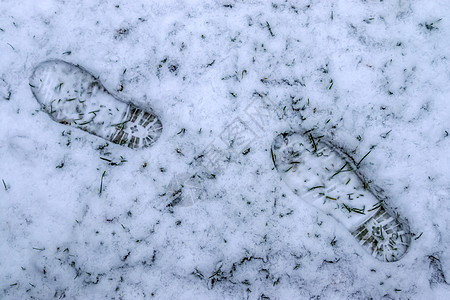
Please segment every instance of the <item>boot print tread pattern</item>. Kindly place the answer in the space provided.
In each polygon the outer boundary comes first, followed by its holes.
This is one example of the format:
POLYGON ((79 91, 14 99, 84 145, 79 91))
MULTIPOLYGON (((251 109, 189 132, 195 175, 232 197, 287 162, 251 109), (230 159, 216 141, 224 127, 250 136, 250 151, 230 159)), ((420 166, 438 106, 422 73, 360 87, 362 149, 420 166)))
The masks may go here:
POLYGON ((150 146, 158 139, 162 131, 162 125, 158 117, 149 109, 145 110, 117 98, 106 90, 98 79, 82 67, 60 60, 51 60, 40 63, 35 69, 30 79, 30 86, 34 96, 41 106, 50 116, 55 121, 66 125, 75 127, 120 145, 125 145, 131 148, 141 148, 150 146))

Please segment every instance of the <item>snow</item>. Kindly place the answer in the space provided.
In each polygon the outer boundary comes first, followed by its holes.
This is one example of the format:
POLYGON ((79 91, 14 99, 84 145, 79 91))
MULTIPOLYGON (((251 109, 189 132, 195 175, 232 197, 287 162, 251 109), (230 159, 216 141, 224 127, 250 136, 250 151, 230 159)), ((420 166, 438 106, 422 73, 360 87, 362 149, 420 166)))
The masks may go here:
POLYGON ((443 277, 450 277, 450 201, 450 155, 449 64, 450 34, 448 1, 133 1, 1 1, 0 10, 0 299, 52 298, 89 299, 109 298, 114 299, 265 299, 319 298, 326 299, 444 299, 450 297, 450 289, 443 277), (408 219, 414 236, 408 253, 396 263, 384 263, 370 257, 343 225, 300 199, 287 186, 273 166, 270 154, 271 141, 281 132, 314 128, 350 153, 358 161, 370 150, 359 170, 377 186, 382 187, 399 214, 408 219), (82 66, 100 78, 106 88, 120 98, 143 107, 151 107, 163 122, 163 134, 153 146, 139 151, 121 147, 77 129, 54 122, 40 107, 27 84, 35 66, 48 59, 62 59, 82 66), (199 198, 191 205, 170 205, 171 182, 187 174, 200 174, 194 181, 199 198), (243 131, 246 138, 230 145, 230 128, 243 131))

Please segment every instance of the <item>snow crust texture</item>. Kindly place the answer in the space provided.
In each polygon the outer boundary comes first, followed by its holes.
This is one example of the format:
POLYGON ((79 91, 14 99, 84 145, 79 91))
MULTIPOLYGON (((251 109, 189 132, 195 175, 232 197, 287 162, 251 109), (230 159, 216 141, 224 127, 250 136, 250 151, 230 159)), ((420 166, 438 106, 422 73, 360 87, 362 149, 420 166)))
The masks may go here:
POLYGON ((416 299, 450 299, 450 181, 450 108, 450 65, 450 3, 446 1, 282 1, 172 1, 87 1, 4 1, 0 2, 0 299, 416 299), (340 222, 293 192, 274 165, 270 148, 279 133, 312 130, 349 155, 364 176, 367 189, 378 192, 409 224, 412 241, 407 253, 398 261, 387 263, 371 257, 340 222), (39 63, 50 60, 62 60, 85 67, 113 97, 155 114, 164 126, 157 141, 145 149, 130 149, 53 120, 33 95, 30 78, 39 63))

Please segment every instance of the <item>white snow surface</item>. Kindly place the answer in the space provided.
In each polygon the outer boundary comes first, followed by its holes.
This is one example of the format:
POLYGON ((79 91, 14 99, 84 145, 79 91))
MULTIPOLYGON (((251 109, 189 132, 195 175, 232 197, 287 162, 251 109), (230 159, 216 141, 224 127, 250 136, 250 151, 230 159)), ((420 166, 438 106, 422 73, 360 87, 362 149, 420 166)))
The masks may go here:
POLYGON ((434 299, 450 299, 450 288, 444 279, 450 277, 450 84, 450 4, 447 0, 425 1, 280 1, 107 1, 103 0, 57 1, 3 1, 0 5, 0 299, 12 299, 434 299), (413 236, 410 250, 399 262, 383 263, 369 256, 344 226, 295 195, 282 180, 271 162, 270 147, 275 136, 284 131, 301 131, 313 128, 359 160, 372 150, 359 167, 372 184, 381 187, 398 213, 409 221, 413 236), (135 150, 110 143, 83 131, 52 121, 32 95, 28 82, 36 64, 49 59, 62 59, 82 66, 99 78, 110 92, 141 107, 150 107, 159 115, 164 127, 160 139, 150 148, 135 150), (179 174, 204 174, 205 170, 194 159, 212 147, 221 148, 219 164, 208 178, 201 176, 202 196, 192 205, 170 205, 168 185, 179 174), (244 142, 225 145, 237 125, 246 135, 244 142), (251 150, 243 156, 241 146, 251 150))

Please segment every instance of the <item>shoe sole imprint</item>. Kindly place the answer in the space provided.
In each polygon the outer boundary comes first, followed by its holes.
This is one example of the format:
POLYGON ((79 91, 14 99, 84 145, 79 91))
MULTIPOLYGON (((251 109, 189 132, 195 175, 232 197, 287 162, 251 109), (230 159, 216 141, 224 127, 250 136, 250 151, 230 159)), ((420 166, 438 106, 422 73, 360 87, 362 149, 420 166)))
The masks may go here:
POLYGON ((356 164, 340 150, 310 133, 304 134, 290 132, 281 134, 276 137, 272 146, 272 158, 275 166, 289 187, 298 195, 319 209, 332 216, 344 225, 359 242, 371 255, 379 260, 389 262, 397 261, 406 253, 411 241, 408 224, 385 205, 384 200, 380 200, 372 191, 368 190, 363 178, 357 171, 356 164))
POLYGON ((149 109, 145 110, 117 98, 104 88, 101 82, 85 69, 79 66, 60 60, 51 60, 40 63, 35 69, 30 79, 30 86, 33 94, 43 110, 47 112, 54 121, 67 125, 75 127, 120 145, 125 145, 131 148, 141 148, 150 146, 158 139, 162 131, 162 125, 157 115, 149 109))

